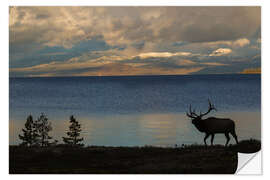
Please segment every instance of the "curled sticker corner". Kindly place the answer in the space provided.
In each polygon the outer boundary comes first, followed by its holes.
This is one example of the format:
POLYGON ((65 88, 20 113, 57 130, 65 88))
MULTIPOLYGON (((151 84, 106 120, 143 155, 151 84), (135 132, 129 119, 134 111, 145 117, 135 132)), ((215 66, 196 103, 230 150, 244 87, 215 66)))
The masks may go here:
POLYGON ((238 153, 238 162, 237 169, 235 173, 238 174, 255 174, 253 175, 258 174, 258 175, 262 173, 261 166, 261 151, 254 153, 238 153))

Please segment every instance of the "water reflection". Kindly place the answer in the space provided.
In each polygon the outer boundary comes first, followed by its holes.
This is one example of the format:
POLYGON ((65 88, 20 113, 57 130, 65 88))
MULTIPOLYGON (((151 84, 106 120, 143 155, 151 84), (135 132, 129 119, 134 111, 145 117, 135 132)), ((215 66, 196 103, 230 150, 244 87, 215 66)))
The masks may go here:
MULTIPOLYGON (((118 115, 100 115, 92 114, 80 116, 75 116, 82 125, 82 132, 81 134, 84 138, 84 143, 88 145, 125 146, 139 146, 148 145, 171 146, 175 144, 191 144, 195 143, 202 144, 204 135, 195 128, 185 114, 181 113, 169 113, 167 114, 140 114, 118 115)), ((214 114, 214 116, 222 118, 223 117, 230 118, 234 120, 236 124, 236 130, 239 140, 252 138, 261 139, 261 117, 260 112, 219 112, 214 114)), ((60 142, 62 142, 62 136, 66 136, 69 124, 69 117, 57 117, 59 116, 50 117, 53 115, 48 114, 48 118, 52 122, 53 128, 51 135, 60 142)), ((10 115, 10 136, 10 144, 18 144, 19 142, 18 135, 23 127, 27 116, 23 117, 15 116, 10 115)), ((215 136, 215 144, 225 144, 225 136, 220 134, 215 136)), ((232 139, 230 143, 235 143, 232 139)), ((38 117, 38 114, 33 117, 38 117)))
POLYGON ((191 124, 187 123, 188 119, 182 114, 146 114, 148 115, 144 115, 140 116, 139 122, 140 126, 140 132, 139 136, 148 138, 145 140, 145 144, 150 144, 146 142, 152 142, 151 145, 171 145, 176 143, 178 138, 188 133, 189 125, 191 124))

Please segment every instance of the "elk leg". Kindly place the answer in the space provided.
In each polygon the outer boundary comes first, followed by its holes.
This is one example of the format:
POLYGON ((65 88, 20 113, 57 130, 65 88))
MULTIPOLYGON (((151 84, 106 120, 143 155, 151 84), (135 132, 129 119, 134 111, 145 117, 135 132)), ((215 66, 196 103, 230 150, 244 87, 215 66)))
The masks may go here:
POLYGON ((227 145, 230 140, 229 133, 225 133, 226 139, 227 137, 226 145, 224 146, 228 146, 227 145))
POLYGON ((210 136, 209 135, 211 134, 205 134, 204 142, 207 147, 206 139, 210 136))
POLYGON ((235 140, 238 145, 238 140, 237 136, 235 132, 235 130, 232 132, 231 133, 235 140))
POLYGON ((214 136, 216 135, 212 134, 211 137, 211 145, 213 145, 214 136))

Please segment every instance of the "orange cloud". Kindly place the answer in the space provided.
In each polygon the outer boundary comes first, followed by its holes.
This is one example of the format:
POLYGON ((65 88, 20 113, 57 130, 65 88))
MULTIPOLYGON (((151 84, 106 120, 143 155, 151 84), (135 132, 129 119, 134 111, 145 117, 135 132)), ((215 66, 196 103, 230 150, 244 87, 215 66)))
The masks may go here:
POLYGON ((245 69, 241 72, 239 73, 244 74, 261 74, 261 68, 247 68, 249 69, 245 69))

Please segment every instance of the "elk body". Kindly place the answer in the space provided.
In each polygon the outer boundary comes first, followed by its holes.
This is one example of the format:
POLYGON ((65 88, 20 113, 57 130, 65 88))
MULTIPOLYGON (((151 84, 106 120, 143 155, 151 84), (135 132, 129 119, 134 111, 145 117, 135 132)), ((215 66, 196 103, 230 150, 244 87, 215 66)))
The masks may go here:
POLYGON ((227 140, 225 145, 226 147, 230 140, 230 138, 229 134, 231 134, 234 138, 237 144, 238 144, 238 141, 237 136, 235 132, 235 125, 234 121, 230 119, 226 119, 220 118, 211 117, 204 119, 201 118, 206 115, 213 110, 216 110, 216 108, 212 105, 210 101, 208 99, 209 103, 209 107, 207 112, 199 115, 198 116, 195 112, 195 110, 192 111, 191 108, 191 104, 189 110, 189 111, 190 112, 185 114, 192 119, 192 124, 201 132, 205 133, 204 143, 207 145, 206 141, 209 136, 211 135, 211 145, 213 145, 214 135, 220 133, 225 134, 225 136, 227 140))

